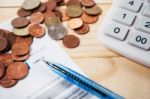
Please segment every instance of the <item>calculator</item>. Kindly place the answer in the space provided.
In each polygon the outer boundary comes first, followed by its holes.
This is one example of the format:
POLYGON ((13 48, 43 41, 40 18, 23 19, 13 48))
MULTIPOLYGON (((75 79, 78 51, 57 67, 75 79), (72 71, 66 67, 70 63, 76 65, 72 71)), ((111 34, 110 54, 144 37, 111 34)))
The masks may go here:
POLYGON ((113 4, 104 20, 101 25, 98 33, 98 37, 103 44, 107 47, 115 52, 119 53, 119 54, 124 56, 139 63, 144 65, 145 66, 150 67, 150 0, 114 0, 113 4))

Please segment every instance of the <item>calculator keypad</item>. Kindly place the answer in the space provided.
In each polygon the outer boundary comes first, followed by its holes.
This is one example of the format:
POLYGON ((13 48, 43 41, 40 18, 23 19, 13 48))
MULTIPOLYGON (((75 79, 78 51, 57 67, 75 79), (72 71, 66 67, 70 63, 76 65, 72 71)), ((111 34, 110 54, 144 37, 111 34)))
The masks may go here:
POLYGON ((121 5, 119 5, 125 9, 135 12, 138 12, 140 8, 142 5, 142 1, 140 0, 121 0, 121 4, 120 2, 121 5))
POLYGON ((127 39, 129 41, 127 41, 130 46, 134 46, 141 49, 146 50, 144 51, 150 50, 150 6, 147 5, 144 10, 141 10, 144 4, 143 4, 142 0, 120 0, 120 2, 121 2, 119 7, 113 11, 112 15, 112 19, 110 23, 110 25, 106 26, 110 28, 105 30, 105 34, 118 40, 123 41, 127 39), (132 25, 135 25, 134 30, 131 30, 130 27, 134 26, 132 25), (144 11, 138 16, 137 14, 141 13, 140 12, 140 11, 144 11), (139 17, 140 15, 142 17, 139 17), (137 24, 132 24, 135 23, 137 24), (128 35, 129 34, 131 35, 128 35))
POLYGON ((131 26, 135 18, 135 14, 123 9, 119 9, 115 11, 113 15, 113 20, 126 25, 129 26, 131 26))
POLYGON ((141 48, 145 50, 149 50, 150 48, 150 35, 140 32, 137 32, 133 33, 129 40, 129 44, 131 44, 137 47, 141 48))

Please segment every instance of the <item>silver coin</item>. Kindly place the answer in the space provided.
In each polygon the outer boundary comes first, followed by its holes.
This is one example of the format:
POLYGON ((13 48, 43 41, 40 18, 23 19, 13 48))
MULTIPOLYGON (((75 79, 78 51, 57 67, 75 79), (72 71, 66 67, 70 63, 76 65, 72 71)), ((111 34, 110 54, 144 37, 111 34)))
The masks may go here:
POLYGON ((26 27, 22 28, 13 28, 13 33, 17 36, 25 36, 29 35, 28 28, 29 27, 26 27))
POLYGON ((67 29, 61 24, 54 24, 56 25, 52 25, 52 26, 48 28, 48 33, 51 38, 55 40, 60 40, 64 38, 67 34, 67 29))
POLYGON ((25 0, 23 3, 22 7, 27 10, 31 10, 37 8, 40 4, 40 0, 25 0))

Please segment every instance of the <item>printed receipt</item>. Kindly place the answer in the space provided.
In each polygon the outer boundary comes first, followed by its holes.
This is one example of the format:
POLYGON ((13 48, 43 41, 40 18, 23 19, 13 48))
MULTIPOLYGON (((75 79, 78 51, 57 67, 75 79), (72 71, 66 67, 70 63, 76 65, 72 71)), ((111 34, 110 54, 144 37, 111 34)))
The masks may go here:
MULTIPOLYGON (((33 43, 31 47, 31 53, 30 57, 26 62, 29 66, 30 68, 29 75, 24 79, 18 82, 14 87, 10 88, 4 88, 0 87, 0 99, 96 99, 98 98, 94 96, 74 85, 65 80, 61 77, 51 71, 47 65, 42 61, 43 58, 47 60, 54 61, 69 67, 70 68, 81 74, 86 76, 80 69, 69 57, 57 44, 55 41, 51 40, 47 33, 44 37, 40 38, 35 38, 33 43)), ((10 22, 8 22, 1 25, 0 26, 2 28, 12 30, 12 28, 10 24, 10 22)))

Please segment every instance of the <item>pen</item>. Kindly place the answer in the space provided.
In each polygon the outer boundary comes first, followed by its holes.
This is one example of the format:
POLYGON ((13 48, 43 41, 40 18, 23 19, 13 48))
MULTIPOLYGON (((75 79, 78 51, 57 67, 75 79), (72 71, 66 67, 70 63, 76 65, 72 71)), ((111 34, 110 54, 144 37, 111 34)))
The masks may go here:
POLYGON ((50 68, 53 72, 54 72, 68 81, 69 81, 74 84, 85 90, 90 93, 98 97, 98 98, 105 99, 125 99, 122 96, 118 95, 115 93, 107 89, 93 81, 85 77, 74 71, 70 69, 65 66, 58 63, 48 62, 50 61, 43 60, 50 68))

